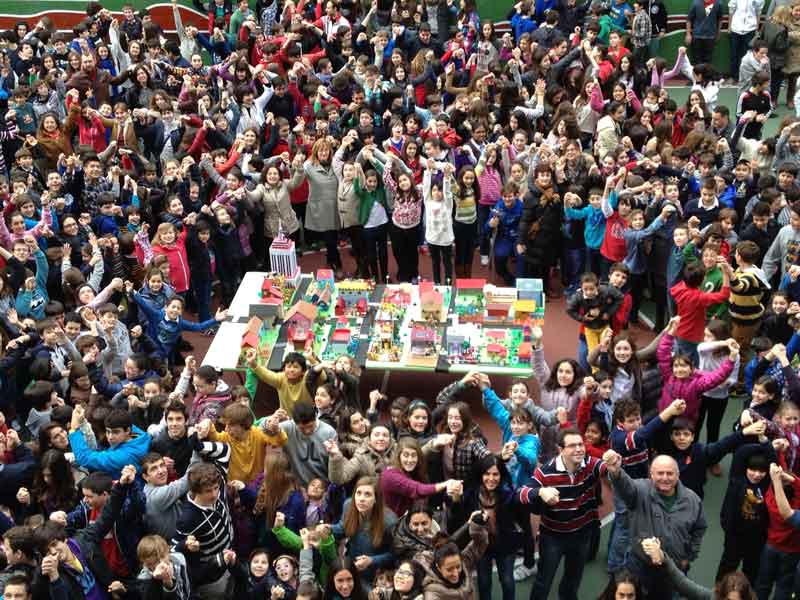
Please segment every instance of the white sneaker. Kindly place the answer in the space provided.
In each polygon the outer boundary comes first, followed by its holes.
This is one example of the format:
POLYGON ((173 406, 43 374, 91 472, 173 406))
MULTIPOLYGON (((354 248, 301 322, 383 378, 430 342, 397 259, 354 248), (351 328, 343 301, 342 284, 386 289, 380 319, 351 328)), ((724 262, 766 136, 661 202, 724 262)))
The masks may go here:
POLYGON ((489 256, 485 255, 481 255, 480 260, 482 266, 488 266, 489 264, 489 256))

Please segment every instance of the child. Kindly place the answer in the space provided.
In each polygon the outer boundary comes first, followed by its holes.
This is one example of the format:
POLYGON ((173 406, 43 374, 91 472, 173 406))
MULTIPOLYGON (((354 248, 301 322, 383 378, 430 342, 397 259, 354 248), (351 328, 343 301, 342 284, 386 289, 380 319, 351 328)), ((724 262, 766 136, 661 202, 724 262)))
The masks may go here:
POLYGON ((168 543, 160 535, 149 535, 142 538, 137 547, 137 556, 143 568, 136 579, 142 590, 143 598, 156 598, 169 597, 175 600, 189 600, 191 592, 190 581, 186 561, 183 554, 178 552, 171 552, 168 543))
POLYGON ((627 225, 627 219, 632 209, 629 196, 620 197, 620 192, 624 183, 627 172, 623 167, 618 173, 607 178, 606 184, 601 203, 602 211, 606 218, 606 224, 602 243, 600 249, 601 254, 604 260, 601 271, 601 277, 605 276, 610 265, 624 260, 626 251, 624 237, 624 231, 627 225))
MULTIPOLYGON (((735 384, 739 368, 740 355, 738 355, 732 372, 728 379, 720 385, 704 393, 701 398, 701 403, 695 435, 698 438, 707 414, 708 420, 707 443, 711 444, 719 439, 720 424, 728 403, 729 389, 731 385, 735 384)), ((704 341, 698 346, 699 360, 699 368, 704 371, 713 371, 720 367, 726 358, 730 333, 730 329, 726 322, 716 319, 712 319, 705 328, 704 341)), ((712 465, 711 469, 712 475, 719 476, 721 472, 719 465, 712 465)))
POLYGON ((779 405, 774 418, 774 421, 779 427, 788 444, 785 444, 782 453, 783 463, 788 471, 797 474, 800 466, 800 433, 797 426, 800 422, 800 409, 796 403, 788 400, 785 400, 779 405))
POLYGON ((661 228, 676 210, 671 204, 665 204, 659 216, 654 219, 650 225, 645 228, 645 219, 644 212, 638 209, 631 211, 628 219, 629 227, 625 228, 623 235, 626 249, 626 255, 623 262, 629 270, 629 278, 632 301, 629 322, 638 324, 638 315, 644 290, 647 285, 646 271, 647 265, 645 243, 657 230, 661 228))
MULTIPOLYGON (((487 237, 493 229, 496 233, 494 244, 494 259, 496 272, 503 280, 506 286, 513 286, 516 278, 510 272, 508 266, 508 260, 514 255, 519 226, 519 222, 522 215, 523 203, 517 196, 518 189, 515 183, 506 183, 502 189, 502 196, 492 209, 491 214, 485 225, 487 237)), ((521 259, 517 258, 519 264, 521 259)))
MULTIPOLYGON (((17 293, 16 304, 16 309, 19 319, 31 317, 37 320, 45 319, 45 307, 49 301, 49 297, 47 289, 47 283, 49 271, 49 265, 45 254, 40 248, 33 237, 25 236, 24 243, 36 261, 36 277, 27 277, 22 287, 17 293)), ((15 245, 19 244, 18 240, 15 245)))
MULTIPOLYGON (((685 400, 673 400, 657 417, 642 425, 640 404, 632 400, 622 400, 614 406, 614 427, 610 434, 611 448, 622 456, 622 467, 631 479, 644 479, 648 477, 649 457, 648 444, 650 440, 666 423, 682 414, 687 409, 685 400)), ((625 565, 625 553, 630 543, 627 520, 627 508, 624 502, 615 495, 615 519, 609 541, 608 554, 608 569, 610 573, 615 573, 625 565)))
POLYGON ((758 247, 754 242, 744 241, 736 246, 735 255, 736 261, 739 265, 730 284, 731 290, 729 301, 729 309, 733 336, 739 344, 743 352, 747 352, 754 336, 760 325, 764 310, 763 304, 766 300, 770 290, 770 283, 761 268, 755 265, 760 253, 758 247))
POLYGON ((680 323, 680 317, 674 317, 670 322, 657 348, 657 357, 664 384, 659 405, 659 410, 663 410, 675 399, 682 399, 686 401, 687 407, 684 415, 693 425, 697 422, 700 403, 700 395, 706 391, 716 387, 729 377, 738 358, 738 344, 733 340, 728 340, 729 356, 715 371, 709 373, 695 370, 691 359, 687 354, 676 353, 673 357, 672 352, 675 332, 680 323))
MULTIPOLYGON (((148 271, 145 277, 145 282, 139 293, 140 297, 154 308, 163 309, 167 302, 167 300, 175 295, 175 290, 166 282, 162 272, 153 265, 148 271)), ((145 329, 151 339, 155 339, 157 332, 150 326, 151 324, 144 311, 140 311, 139 316, 139 322, 145 329)))
MULTIPOLYGON (((759 419, 763 419, 769 422, 773 421, 774 416, 778 406, 776 399, 779 389, 775 380, 768 376, 762 376, 753 384, 751 398, 739 423, 736 424, 738 429, 741 422, 751 422, 759 419)), ((791 367, 787 367, 792 371, 791 367)))
MULTIPOLYGON (((479 386, 483 393, 483 402, 484 406, 500 428, 505 452, 507 446, 512 454, 507 464, 514 486, 529 485, 538 460, 539 440, 535 432, 534 424, 529 412, 520 408, 515 408, 510 411, 503 406, 498 396, 491 388, 488 376, 478 373, 479 386)), ((565 409, 559 409, 565 414, 565 409)))
POLYGON ((763 125, 767 120, 772 112, 773 107, 769 89, 770 74, 761 71, 753 74, 749 89, 739 96, 736 114, 740 117, 746 114, 749 116, 749 120, 741 136, 748 139, 761 140, 763 125))
POLYGON ((576 195, 565 194, 565 217, 569 220, 585 220, 584 231, 584 240, 586 248, 585 269, 599 276, 601 272, 602 257, 600 249, 605 234, 606 224, 606 217, 601 206, 603 192, 595 188, 589 191, 588 205, 582 208, 577 208, 581 199, 576 195))
MULTIPOLYGON (((666 295, 667 313, 669 317, 675 316, 676 306, 671 291, 672 287, 678 284, 686 263, 685 254, 686 246, 690 243, 689 234, 689 228, 685 225, 681 224, 674 228, 672 237, 673 243, 667 260, 666 279, 666 295)), ((669 191, 677 192, 677 184, 669 184, 664 188, 669 191)))
POLYGON ((245 359, 247 364, 257 378, 277 391, 280 407, 288 414, 292 414, 292 410, 298 402, 312 403, 312 399, 304 380, 307 367, 306 359, 301 353, 291 352, 284 357, 280 373, 275 373, 260 365, 256 365, 256 354, 253 349, 247 353, 245 359))
POLYGON ((588 352, 590 352, 599 344, 602 331, 610 325, 611 319, 618 311, 623 299, 623 294, 613 286, 600 285, 597 276, 592 273, 585 273, 581 278, 580 289, 568 301, 566 312, 572 318, 582 324, 584 334, 587 342, 588 352))
POLYGON ((449 162, 445 165, 441 183, 432 181, 434 166, 434 161, 429 161, 423 177, 423 194, 425 213, 425 238, 430 254, 434 282, 438 285, 443 284, 448 285, 452 284, 453 276, 453 266, 452 247, 454 240, 452 213, 453 209, 453 167, 449 162), (444 268, 444 280, 442 280, 441 269, 442 264, 444 268))
MULTIPOLYGON (((207 221, 199 221, 196 227, 189 228, 186 240, 187 256, 189 262, 191 277, 190 281, 191 289, 197 308, 198 319, 202 321, 211 319, 210 307, 212 292, 212 283, 216 265, 214 247, 210 244, 211 234, 211 229, 207 221)), ((157 285, 160 290, 163 283, 159 282, 157 285)))
POLYGON ((253 426, 253 418, 249 408, 240 404, 234 403, 225 407, 220 418, 225 425, 225 432, 218 433, 212 420, 207 417, 198 423, 198 428, 204 431, 208 427, 208 440, 229 443, 231 454, 228 476, 229 480, 238 480, 248 484, 254 481, 264 470, 264 457, 268 446, 274 447, 281 447, 286 443, 287 435, 280 429, 278 435, 273 436, 266 433, 266 428, 261 429, 253 426))
POLYGON ((760 561, 761 553, 767 537, 768 515, 764 497, 770 485, 770 480, 767 476, 770 460, 774 453, 768 445, 749 444, 738 449, 732 459, 730 477, 721 510, 721 524, 725 537, 716 578, 717 582, 725 575, 738 569, 741 561, 743 572, 751 582, 756 582, 760 561))
POLYGON ((598 370, 593 376, 584 377, 584 391, 576 413, 576 422, 578 430, 582 432, 586 446, 586 450, 589 455, 599 458, 610 448, 609 437, 610 425, 612 421, 613 405, 610 400, 613 381, 609 374, 598 370))
MULTIPOLYGON (((686 418, 678 418, 673 422, 666 453, 675 459, 679 466, 680 480, 685 486, 693 491, 702 499, 704 495, 704 488, 706 481, 708 465, 719 463, 725 455, 733 451, 746 441, 745 436, 756 436, 763 435, 766 429, 766 423, 752 423, 741 431, 731 434, 716 442, 708 444, 703 444, 695 441, 694 424, 686 418)), ((756 441, 754 437, 749 441, 756 441)))
POLYGON ((773 293, 771 300, 771 307, 765 314, 758 331, 758 336, 765 336, 778 343, 786 345, 790 340, 794 332, 794 330, 790 322, 790 317, 796 317, 800 310, 800 304, 796 301, 791 301, 789 296, 784 289, 784 283, 789 275, 788 273, 781 282, 781 290, 773 293))
POLYGON ((723 288, 718 292, 705 293, 699 289, 705 274, 703 265, 697 262, 686 265, 684 272, 684 280, 671 288, 670 292, 675 300, 677 307, 678 321, 671 321, 671 326, 674 322, 675 348, 676 352, 687 355, 695 366, 698 362, 697 346, 702 339, 706 316, 707 308, 711 305, 727 300, 730 294, 730 278, 732 270, 729 264, 720 258, 718 263, 723 272, 723 288))
POLYGON ((185 244, 188 228, 184 227, 182 232, 178 232, 175 226, 169 223, 161 223, 158 227, 152 241, 151 246, 148 246, 146 238, 136 237, 141 253, 140 260, 147 265, 153 255, 162 255, 166 257, 169 265, 169 274, 171 283, 178 294, 184 294, 188 291, 190 282, 189 263, 185 244))
POLYGON ((227 310, 218 310, 214 318, 203 322, 194 322, 183 319, 184 301, 180 296, 174 296, 167 303, 163 309, 158 309, 133 290, 133 284, 128 280, 125 284, 126 293, 135 301, 137 305, 145 314, 149 322, 148 331, 155 331, 153 338, 157 346, 157 356, 172 366, 177 345, 182 331, 203 331, 224 320, 227 316, 227 310))

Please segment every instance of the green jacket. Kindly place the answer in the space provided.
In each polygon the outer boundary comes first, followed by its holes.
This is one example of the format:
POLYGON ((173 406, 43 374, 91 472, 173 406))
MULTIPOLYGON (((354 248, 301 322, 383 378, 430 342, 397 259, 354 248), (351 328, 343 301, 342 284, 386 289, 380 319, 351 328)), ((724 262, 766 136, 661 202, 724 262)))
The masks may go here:
MULTIPOLYGON (((325 586, 329 570, 331 564, 337 557, 337 550, 335 540, 332 533, 326 539, 321 541, 319 548, 319 553, 322 559, 322 563, 318 571, 317 580, 320 585, 325 586)), ((299 554, 303 547, 302 539, 298 534, 286 527, 274 528, 272 531, 281 545, 293 554, 299 554)))
MULTIPOLYGON (((370 192, 362 187, 358 177, 353 182, 355 195, 359 198, 359 203, 357 211, 359 224, 363 226, 368 220, 375 202, 380 202, 386 211, 387 217, 391 217, 391 209, 388 202, 385 188, 380 184, 375 191, 370 192)), ((383 169, 379 162, 376 166, 376 170, 381 174, 383 169)))

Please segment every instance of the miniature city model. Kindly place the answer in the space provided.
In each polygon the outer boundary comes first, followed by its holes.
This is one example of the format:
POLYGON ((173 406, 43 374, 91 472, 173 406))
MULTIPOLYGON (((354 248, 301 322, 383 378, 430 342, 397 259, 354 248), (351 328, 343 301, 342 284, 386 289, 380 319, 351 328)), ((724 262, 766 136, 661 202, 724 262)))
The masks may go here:
POLYGON ((284 235, 282 227, 279 221, 279 230, 277 236, 270 245, 270 263, 272 270, 284 276, 286 280, 286 285, 297 288, 300 280, 301 274, 297 261, 297 258, 294 241, 284 235))

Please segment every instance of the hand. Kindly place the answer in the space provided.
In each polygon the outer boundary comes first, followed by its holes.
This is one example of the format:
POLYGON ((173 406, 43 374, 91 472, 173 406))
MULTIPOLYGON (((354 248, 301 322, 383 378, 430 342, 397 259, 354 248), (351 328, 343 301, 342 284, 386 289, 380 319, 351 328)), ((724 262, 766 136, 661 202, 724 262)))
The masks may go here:
POLYGON ((673 416, 678 416, 684 413, 686 409, 686 401, 681 399, 676 399, 669 405, 668 409, 672 417, 673 416))
POLYGON ((667 333, 674 336, 675 332, 676 332, 680 322, 680 316, 674 316, 669 322, 666 329, 667 333))
POLYGON ((59 560, 57 555, 50 553, 42 559, 41 566, 42 574, 46 576, 51 583, 56 581, 59 577, 58 568, 59 560))
POLYGON ((281 528, 285 526, 285 514, 279 511, 275 515, 275 519, 273 527, 275 529, 281 528))
POLYGON ((505 444, 502 448, 501 453, 501 458, 505 461, 509 461, 514 454, 516 450, 518 445, 515 441, 511 440, 505 444))
POLYGON ((226 319, 228 314, 227 309, 220 309, 222 308, 218 309, 214 317, 217 322, 220 322, 226 319))
POLYGON ((324 446, 330 457, 342 457, 341 451, 336 441, 332 439, 324 441, 324 446))
POLYGON ((186 539, 185 544, 187 551, 192 552, 198 552, 200 548, 200 543, 193 535, 189 535, 186 539))
POLYGON ((567 411, 564 407, 558 407, 556 410, 556 416, 560 425, 566 424, 568 420, 568 416, 567 411))
POLYGON ((85 422, 85 408, 79 404, 74 407, 72 414, 71 425, 71 429, 75 430, 79 429, 81 425, 85 422))
POLYGON ((225 564, 229 566, 235 563, 237 557, 236 552, 230 549, 224 549, 223 552, 223 557, 225 564))
POLYGON ((765 434, 767 427, 767 421, 762 419, 754 422, 750 424, 742 429, 742 434, 746 436, 760 436, 765 434))
POLYGON ((772 445, 774 449, 778 453, 780 453, 788 451, 790 447, 788 440, 784 438, 778 438, 772 441, 772 445))
POLYGON ((128 485, 134 482, 136 475, 137 471, 135 466, 131 465, 126 465, 122 470, 121 476, 118 482, 123 485, 128 485))
POLYGON ((616 476, 619 472, 621 468, 622 463, 622 459, 620 455, 612 449, 606 451, 603 455, 602 459, 605 464, 608 471, 611 475, 616 476))
POLYGON ((28 489, 24 487, 20 487, 16 495, 16 498, 19 503, 25 505, 29 505, 31 501, 30 493, 28 489))
POLYGON ((372 564, 372 560, 369 556, 363 555, 356 558, 354 562, 355 567, 359 571, 363 571, 369 568, 372 564))
POLYGON ((114 594, 125 594, 127 591, 127 589, 121 581, 115 580, 108 587, 108 592, 114 594))
POLYGON ((654 565, 659 565, 663 564, 664 559, 664 555, 659 538, 652 537, 654 538, 648 538, 641 540, 642 548, 654 565))
POLYGON ((196 426, 196 430, 198 439, 202 440, 206 439, 210 432, 211 425, 211 421, 208 419, 202 419, 196 426))
POLYGON ((160 581, 164 583, 172 582, 174 576, 174 572, 173 567, 171 561, 167 560, 168 561, 163 561, 158 564, 153 572, 153 578, 160 581))
POLYGON ((440 449, 452 444, 455 440, 455 434, 449 434, 443 433, 438 435, 433 439, 433 444, 435 448, 440 449))
POLYGON ((270 593, 271 600, 281 600, 285 597, 285 593, 283 588, 279 586, 272 586, 270 593))
POLYGON ((60 524, 65 527, 67 526, 67 516, 66 512, 62 511, 56 511, 50 514, 49 520, 53 521, 60 524))
POLYGON ((542 487, 539 491, 539 496, 543 502, 551 506, 556 505, 559 501, 560 495, 558 489, 553 487, 542 487))

